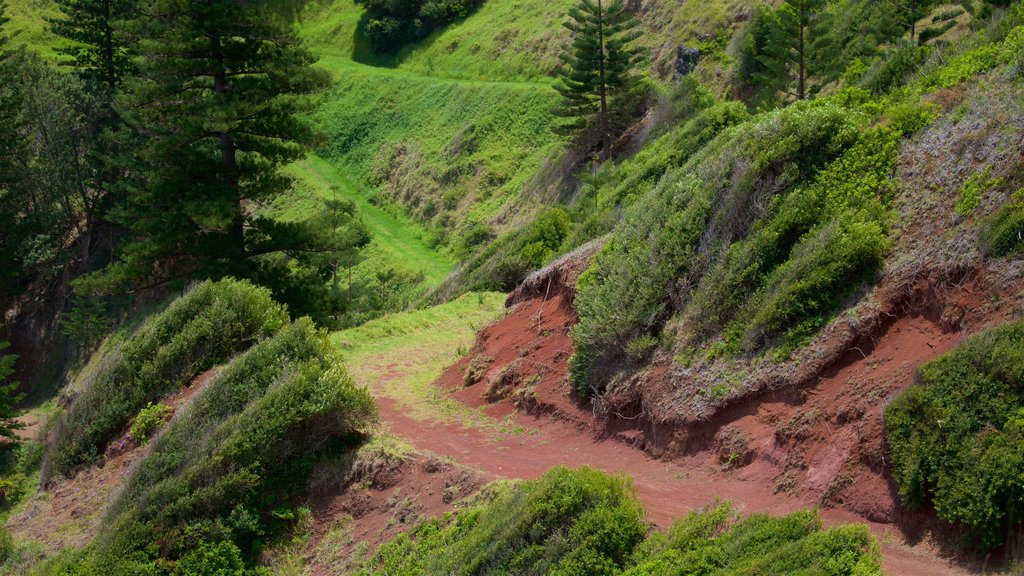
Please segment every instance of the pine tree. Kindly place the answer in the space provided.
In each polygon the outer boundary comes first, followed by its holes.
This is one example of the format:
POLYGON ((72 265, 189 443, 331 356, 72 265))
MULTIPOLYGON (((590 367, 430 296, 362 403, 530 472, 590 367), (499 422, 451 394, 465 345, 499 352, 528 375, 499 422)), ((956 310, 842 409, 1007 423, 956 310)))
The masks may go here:
POLYGON ((14 373, 14 366, 17 356, 4 352, 9 346, 8 342, 0 341, 0 438, 7 440, 4 446, 10 446, 12 441, 17 442, 18 438, 16 431, 25 426, 14 419, 18 416, 17 403, 25 396, 18 393, 19 384, 15 381, 9 381, 10 376, 14 373))
POLYGON ((763 85, 801 100, 807 98, 808 67, 812 58, 811 53, 814 37, 813 23, 818 12, 824 4, 824 0, 787 0, 774 12, 775 18, 768 27, 766 43, 763 53, 758 58, 766 70, 756 78, 763 85))
POLYGON ((929 14, 929 12, 939 3, 935 0, 891 0, 896 4, 900 12, 904 25, 909 32, 911 41, 915 40, 917 32, 917 22, 929 14))
POLYGON ((4 28, 9 19, 5 16, 6 2, 0 0, 0 307, 6 308, 7 299, 14 290, 14 285, 20 275, 20 259, 18 254, 21 243, 20 221, 17 215, 21 209, 15 190, 22 178, 20 159, 24 157, 25 142, 20 130, 20 98, 14 78, 14 68, 10 55, 5 48, 7 39, 4 28))
POLYGON ((72 46, 60 49, 61 53, 70 58, 70 63, 81 71, 101 81, 112 94, 116 90, 130 69, 131 63, 131 52, 122 34, 121 24, 130 18, 136 4, 135 0, 57 0, 57 5, 63 16, 50 20, 51 28, 57 35, 72 41, 72 46))
POLYGON ((191 275, 210 277, 251 275, 256 257, 286 250, 300 250, 295 238, 281 237, 295 231, 293 227, 267 227, 257 209, 287 189, 290 182, 279 173, 279 166, 302 157, 314 133, 298 118, 308 95, 325 84, 325 75, 311 67, 314 58, 300 46, 287 19, 271 8, 277 4, 242 0, 144 0, 134 27, 139 37, 138 77, 128 81, 120 107, 125 118, 144 141, 132 172, 140 175, 115 216, 133 231, 137 239, 126 246, 119 262, 99 278, 109 287, 110 282, 147 286, 191 275))
POLYGON ((596 123, 602 148, 602 159, 609 158, 612 141, 609 110, 614 100, 637 81, 632 73, 641 58, 641 50, 631 44, 640 36, 637 19, 627 10, 622 0, 581 0, 578 5, 570 9, 564 26, 573 33, 573 39, 560 56, 563 65, 559 73, 560 81, 556 86, 563 100, 559 113, 573 120, 562 127, 566 133, 575 134, 596 123))

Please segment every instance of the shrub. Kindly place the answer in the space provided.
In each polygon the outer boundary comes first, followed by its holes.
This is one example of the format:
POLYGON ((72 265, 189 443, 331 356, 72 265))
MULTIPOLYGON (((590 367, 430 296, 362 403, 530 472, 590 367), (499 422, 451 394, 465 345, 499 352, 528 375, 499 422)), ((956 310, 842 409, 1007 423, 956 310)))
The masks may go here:
POLYGON ((961 188, 960 193, 960 198, 956 204, 954 210, 956 214, 963 217, 967 217, 974 214, 981 202, 983 194, 989 192, 1000 184, 1000 180, 991 177, 992 166, 986 166, 983 170, 975 173, 968 177, 961 188))
POLYGON ((876 93, 882 93, 901 85, 924 63, 926 57, 930 52, 930 48, 923 46, 918 46, 909 42, 905 42, 894 47, 888 55, 874 64, 861 79, 860 85, 876 93))
POLYGON ((287 311, 272 300, 267 290, 248 283, 230 280, 201 283, 176 300, 163 312, 152 317, 122 344, 108 353, 100 369, 84 386, 82 391, 59 421, 52 436, 43 471, 44 482, 55 474, 66 474, 95 458, 114 434, 125 427, 139 410, 170 392, 185 385, 204 371, 278 330, 287 320, 287 311))
POLYGON ((482 0, 356 0, 356 3, 365 7, 368 13, 362 24, 362 31, 376 51, 387 52, 423 38, 433 30, 449 22, 466 17, 482 0))
POLYGON ((289 494, 304 486, 307 471, 315 458, 326 446, 345 447, 358 437, 357 431, 375 414, 369 394, 353 385, 325 334, 304 317, 281 330, 276 336, 261 342, 220 370, 193 402, 155 443, 110 508, 92 560, 97 570, 114 570, 130 558, 152 561, 159 554, 188 555, 202 542, 230 540, 244 551, 252 550, 255 542, 273 523, 288 520, 273 510, 288 505, 289 494), (150 544, 158 540, 162 545, 157 551, 150 544))
POLYGON ((228 540, 214 544, 205 543, 195 550, 185 555, 178 564, 177 576, 245 576, 245 566, 239 549, 228 540))
POLYGON ((782 517, 755 515, 738 522, 730 506, 723 504, 690 515, 674 524, 667 533, 656 533, 636 550, 633 567, 624 572, 624 576, 649 576, 703 574, 709 576, 743 574, 766 576, 797 574, 821 574, 855 576, 881 575, 877 545, 867 527, 862 525, 839 526, 823 531, 820 520, 813 511, 796 512, 782 517))
POLYGON ((151 401, 146 407, 141 410, 135 418, 129 432, 129 437, 133 440, 139 443, 145 442, 157 429, 168 421, 171 415, 172 411, 171 407, 160 403, 154 405, 151 401))
POLYGON ((541 478, 524 482, 490 502, 464 511, 453 517, 429 521, 383 545, 358 574, 449 574, 453 575, 496 574, 538 575, 545 574, 617 574, 625 564, 634 548, 644 537, 643 511, 627 481, 589 468, 576 469, 554 468, 541 478))
POLYGON ((832 102, 798 104, 726 130, 687 161, 683 168, 665 176, 656 188, 632 205, 616 229, 613 240, 596 256, 590 269, 579 279, 576 303, 580 321, 572 332, 577 349, 569 365, 577 393, 586 396, 595 380, 594 366, 614 366, 627 356, 623 346, 639 335, 657 333, 670 312, 670 298, 680 290, 678 283, 686 279, 692 282, 700 278, 714 255, 722 252, 731 242, 746 237, 773 205, 775 196, 810 178, 857 140, 857 129, 863 118, 860 113, 832 102))
POLYGON ((958 348, 921 368, 917 382, 886 407, 884 414, 893 475, 904 503, 910 506, 921 506, 931 501, 940 518, 964 525, 973 539, 982 547, 993 547, 1002 543, 1006 533, 1024 520, 1024 479, 1019 472, 1024 469, 1024 322, 1011 322, 967 339, 958 348))
POLYGON ((1024 189, 1016 193, 1012 201, 984 219, 979 225, 979 239, 983 253, 988 256, 995 257, 1024 254, 1024 189))

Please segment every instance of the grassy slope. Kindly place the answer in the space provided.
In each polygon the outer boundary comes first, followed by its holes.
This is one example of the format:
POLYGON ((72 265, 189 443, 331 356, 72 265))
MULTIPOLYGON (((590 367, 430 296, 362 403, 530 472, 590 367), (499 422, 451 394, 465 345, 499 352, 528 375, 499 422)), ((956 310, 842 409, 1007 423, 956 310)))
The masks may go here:
POLYGON ((428 309, 390 315, 355 328, 332 334, 332 341, 343 351, 348 369, 358 385, 369 387, 374 396, 392 399, 418 417, 429 418, 486 428, 503 434, 516 431, 444 395, 433 384, 441 372, 469 349, 478 330, 501 315, 504 308, 504 295, 496 293, 469 293, 454 301, 428 309))
POLYGON ((286 171, 296 182, 293 193, 282 203, 280 214, 286 218, 290 216, 301 217, 304 211, 313 209, 317 199, 332 199, 335 195, 352 200, 357 206, 359 215, 373 236, 373 242, 368 249, 373 259, 382 259, 390 263, 399 263, 424 273, 427 283, 431 286, 438 284, 448 275, 454 265, 454 260, 446 254, 428 246, 424 238, 426 231, 418 224, 409 219, 385 210, 371 203, 363 190, 354 185, 346 174, 334 165, 314 155, 310 155, 307 159, 289 166, 286 171))
POLYGON ((50 32, 45 18, 57 16, 57 11, 54 6, 52 0, 8 0, 6 14, 11 20, 6 29, 14 46, 26 45, 48 56, 55 57, 57 48, 66 43, 50 32))

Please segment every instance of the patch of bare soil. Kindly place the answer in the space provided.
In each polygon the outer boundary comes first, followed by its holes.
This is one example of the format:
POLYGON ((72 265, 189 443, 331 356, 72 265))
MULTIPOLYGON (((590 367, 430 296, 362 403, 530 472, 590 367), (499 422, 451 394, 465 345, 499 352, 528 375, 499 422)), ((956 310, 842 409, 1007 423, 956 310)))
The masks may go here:
MULTIPOLYGON (((100 461, 96 464, 80 471, 71 478, 55 479, 47 489, 41 488, 22 505, 20 511, 8 520, 7 526, 16 540, 39 542, 51 553, 66 548, 80 548, 89 543, 98 531, 108 505, 146 453, 146 446, 135 443, 125 430, 118 438, 111 442, 100 461)), ((213 369, 199 376, 187 387, 181 389, 162 401, 172 408, 175 415, 202 390, 217 370, 213 369)))
POLYGON ((310 493, 308 503, 313 516, 313 530, 305 553, 303 573, 315 576, 332 576, 349 572, 353 564, 374 553, 378 546, 426 519, 441 516, 455 508, 459 502, 476 493, 483 484, 482 476, 476 472, 430 456, 413 455, 391 464, 377 467, 365 473, 352 475, 342 484, 318 488, 310 493))

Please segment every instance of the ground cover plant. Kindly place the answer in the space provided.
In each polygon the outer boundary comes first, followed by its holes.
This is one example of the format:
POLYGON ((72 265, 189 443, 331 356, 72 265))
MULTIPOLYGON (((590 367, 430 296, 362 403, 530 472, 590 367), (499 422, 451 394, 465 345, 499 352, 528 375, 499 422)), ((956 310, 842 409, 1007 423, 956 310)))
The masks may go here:
POLYGON ((335 455, 359 446, 361 429, 375 416, 371 397, 351 381, 325 332, 316 329, 309 319, 300 319, 259 343, 219 370, 197 398, 156 441, 107 513, 106 525, 84 558, 75 561, 73 574, 162 574, 176 566, 179 574, 239 573, 254 562, 261 541, 291 520, 289 496, 304 487, 309 469, 325 451, 335 455))
POLYGON ((764 576, 797 574, 863 576, 881 574, 876 543, 865 526, 839 526, 825 530, 815 512, 803 511, 780 517, 757 515, 740 520, 729 504, 715 505, 680 520, 665 532, 655 531, 648 535, 643 519, 644 512, 627 481, 589 468, 575 469, 555 468, 539 479, 499 487, 493 498, 453 515, 428 521, 382 546, 358 574, 418 575, 423 574, 500 574, 677 575, 702 574, 717 576, 747 574, 764 576))
POLYGON ((1024 468, 1024 323, 1018 321, 999 326, 967 340, 956 349, 920 369, 918 382, 893 401, 885 410, 886 433, 891 453, 893 474, 904 502, 912 506, 933 505, 940 517, 968 528, 970 537, 983 547, 998 546, 1018 530, 1024 515, 1021 499, 1024 489, 1021 473, 1024 468))
POLYGON ((91 374, 53 431, 43 472, 44 481, 58 475, 71 473, 79 466, 90 462, 100 455, 108 442, 146 405, 187 384, 201 373, 276 332, 289 319, 286 310, 271 299, 269 291, 245 282, 227 279, 219 282, 202 282, 170 304, 166 310, 150 318, 135 332, 108 352, 99 369, 91 374))

